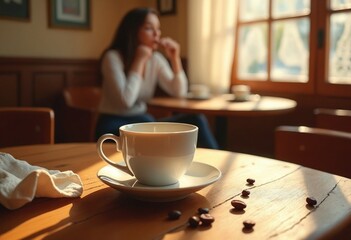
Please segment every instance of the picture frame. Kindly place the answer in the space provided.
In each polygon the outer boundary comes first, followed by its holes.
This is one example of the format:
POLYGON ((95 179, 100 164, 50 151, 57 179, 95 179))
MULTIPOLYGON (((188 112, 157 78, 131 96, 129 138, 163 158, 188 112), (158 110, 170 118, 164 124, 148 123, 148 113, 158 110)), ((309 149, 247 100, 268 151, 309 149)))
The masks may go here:
POLYGON ((23 0, 18 2, 14 1, 0 0, 0 17, 1 19, 5 19, 23 21, 29 21, 30 19, 30 0, 23 0))
POLYGON ((90 12, 91 8, 90 4, 90 0, 48 0, 49 4, 48 3, 49 9, 49 27, 52 28, 77 29, 80 30, 90 30, 91 26, 91 16, 90 12))
POLYGON ((157 0, 157 8, 160 15, 171 15, 176 14, 176 0, 157 0))

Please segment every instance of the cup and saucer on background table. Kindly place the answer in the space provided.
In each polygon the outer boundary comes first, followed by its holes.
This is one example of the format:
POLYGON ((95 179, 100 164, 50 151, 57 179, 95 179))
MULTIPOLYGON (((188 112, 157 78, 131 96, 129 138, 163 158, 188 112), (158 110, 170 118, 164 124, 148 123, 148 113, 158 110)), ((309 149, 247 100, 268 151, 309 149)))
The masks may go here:
POLYGON ((188 93, 186 98, 190 100, 206 100, 210 98, 211 98, 210 88, 207 85, 203 84, 191 84, 189 87, 189 93, 188 93))
POLYGON ((232 102, 239 102, 256 101, 260 100, 260 95, 251 93, 251 87, 247 85, 234 85, 230 88, 231 92, 232 93, 226 94, 224 94, 224 97, 227 101, 232 102))
POLYGON ((220 170, 208 164, 193 161, 196 148, 198 128, 193 125, 180 123, 158 122, 152 123, 143 123, 131 124, 123 126, 119 129, 120 133, 119 137, 112 134, 106 134, 100 137, 97 143, 97 150, 100 158, 109 164, 98 171, 97 176, 101 181, 109 186, 140 200, 161 202, 179 200, 215 182, 220 178, 221 174, 220 170), (103 148, 103 142, 110 139, 116 143, 117 150, 123 154, 124 162, 115 162, 109 159, 104 153, 103 148))

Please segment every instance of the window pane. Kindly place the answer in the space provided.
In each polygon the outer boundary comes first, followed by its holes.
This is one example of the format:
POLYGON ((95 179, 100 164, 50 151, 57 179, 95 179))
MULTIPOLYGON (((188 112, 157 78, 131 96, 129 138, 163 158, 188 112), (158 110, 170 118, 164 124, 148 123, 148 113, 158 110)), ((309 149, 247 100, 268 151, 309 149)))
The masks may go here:
POLYGON ((338 83, 351 84, 351 13, 339 13, 331 15, 330 24, 330 41, 329 64, 329 82, 334 83, 338 83))
POLYGON ((268 9, 268 0, 241 0, 240 2, 240 6, 239 17, 241 21, 248 21, 260 19, 267 19, 269 14, 268 9))
POLYGON ((250 78, 250 79, 254 78, 258 80, 267 80, 267 24, 259 23, 261 24, 253 24, 241 27, 239 32, 238 53, 239 56, 238 61, 238 77, 241 79, 250 78))
POLYGON ((308 81, 309 55, 309 41, 310 23, 308 18, 302 18, 297 20, 287 20, 274 22, 272 28, 272 50, 271 77, 272 81, 306 82, 308 81))
POLYGON ((290 16, 304 15, 309 14, 310 10, 310 0, 273 0, 273 8, 272 14, 273 18, 276 18, 290 16))
POLYGON ((331 3, 331 7, 333 10, 340 9, 350 9, 351 7, 351 0, 332 0, 331 3))

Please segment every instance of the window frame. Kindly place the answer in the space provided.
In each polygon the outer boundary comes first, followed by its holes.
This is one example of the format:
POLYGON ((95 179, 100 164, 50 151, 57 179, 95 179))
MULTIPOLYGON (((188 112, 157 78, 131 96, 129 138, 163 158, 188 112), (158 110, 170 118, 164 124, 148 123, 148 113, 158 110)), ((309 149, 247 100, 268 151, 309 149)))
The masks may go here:
POLYGON ((238 8, 235 36, 234 58, 232 68, 231 85, 238 84, 245 84, 250 86, 253 91, 262 92, 298 94, 317 95, 343 97, 351 97, 351 84, 332 84, 327 81, 329 52, 329 31, 330 27, 329 24, 330 16, 335 12, 351 12, 351 9, 345 10, 332 10, 329 8, 330 4, 330 0, 311 0, 311 10, 309 14, 273 19, 271 14, 272 12, 272 0, 267 0, 270 2, 269 7, 269 18, 265 20, 240 22, 239 7, 238 8), (310 24, 309 51, 310 49, 308 80, 306 83, 290 82, 275 82, 270 80, 271 54, 271 36, 272 22, 289 19, 297 19, 302 17, 308 17, 310 20, 310 24), (255 22, 268 22, 268 45, 267 80, 261 81, 260 80, 248 79, 243 80, 237 78, 238 59, 239 55, 238 51, 239 41, 238 43, 240 27, 255 22), (325 66, 324 68, 317 66, 325 66))

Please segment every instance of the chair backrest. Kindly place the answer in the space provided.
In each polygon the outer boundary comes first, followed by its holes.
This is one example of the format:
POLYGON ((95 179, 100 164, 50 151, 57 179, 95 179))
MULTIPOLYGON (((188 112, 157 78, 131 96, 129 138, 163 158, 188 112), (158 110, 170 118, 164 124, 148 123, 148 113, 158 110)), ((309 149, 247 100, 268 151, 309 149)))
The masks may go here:
POLYGON ((101 88, 97 87, 89 86, 83 87, 73 87, 67 88, 63 90, 63 96, 64 104, 62 110, 62 116, 59 117, 60 124, 62 125, 60 135, 64 142, 90 142, 94 141, 95 130, 96 122, 98 115, 98 108, 100 101, 102 93, 101 88))
POLYGON ((95 111, 97 109, 100 102, 101 96, 101 88, 97 87, 87 86, 83 86, 85 87, 72 87, 64 89, 63 92, 65 102, 68 106, 91 111, 95 111))
POLYGON ((331 130, 327 129, 314 128, 301 126, 279 126, 275 131, 275 158, 281 160, 298 164, 308 167, 343 176, 350 178, 351 176, 351 133, 331 130))
POLYGON ((17 146, 21 145, 42 144, 54 144, 54 130, 55 126, 54 119, 54 112, 51 108, 33 107, 2 107, 0 110, 0 147, 17 146))
POLYGON ((314 110, 315 122, 315 127, 335 130, 342 131, 351 132, 351 110, 337 109, 318 108, 314 110))

